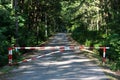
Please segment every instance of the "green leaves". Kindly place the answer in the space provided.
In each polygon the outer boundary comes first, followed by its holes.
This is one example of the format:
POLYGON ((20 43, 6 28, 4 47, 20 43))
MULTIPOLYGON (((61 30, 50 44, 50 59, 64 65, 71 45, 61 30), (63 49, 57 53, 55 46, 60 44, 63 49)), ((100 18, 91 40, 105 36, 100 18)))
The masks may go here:
POLYGON ((107 43, 106 44, 110 46, 111 48, 108 53, 107 55, 109 56, 107 56, 110 61, 111 64, 112 62, 114 66, 110 66, 111 68, 111 69, 115 70, 119 70, 120 69, 119 65, 120 67, 120 61, 119 63, 120 59, 120 36, 119 38, 120 35, 118 34, 112 33, 114 34, 109 35, 107 39, 107 43), (108 43, 109 43, 110 44, 108 44, 108 43))
POLYGON ((14 34, 13 30, 13 26, 12 22, 13 24, 13 19, 10 17, 12 17, 11 14, 11 10, 12 10, 10 6, 9 5, 8 6, 6 2, 4 5, 0 5, 0 66, 2 66, 6 64, 7 62, 7 60, 8 56, 7 58, 8 53, 7 49, 10 45, 11 47, 11 37, 15 35, 12 34, 14 34))
POLYGON ((107 52, 107 57, 109 60, 111 64, 111 62, 115 63, 114 66, 110 66, 112 67, 116 70, 119 69, 120 71, 120 36, 120 4, 119 6, 120 1, 118 0, 114 1, 110 0, 101 0, 103 1, 97 0, 83 0, 83 3, 76 0, 77 2, 76 5, 69 4, 68 9, 68 11, 66 8, 66 13, 69 12, 73 12, 72 14, 68 14, 70 17, 70 19, 68 18, 70 22, 68 23, 72 23, 71 32, 72 30, 72 37, 77 41, 88 46, 90 45, 97 46, 109 46, 110 48, 107 52), (77 5, 78 2, 79 5, 77 5), (80 4, 81 3, 83 4, 80 4), (73 20, 70 20, 71 19, 73 20), (83 27, 85 28, 82 28, 83 27))

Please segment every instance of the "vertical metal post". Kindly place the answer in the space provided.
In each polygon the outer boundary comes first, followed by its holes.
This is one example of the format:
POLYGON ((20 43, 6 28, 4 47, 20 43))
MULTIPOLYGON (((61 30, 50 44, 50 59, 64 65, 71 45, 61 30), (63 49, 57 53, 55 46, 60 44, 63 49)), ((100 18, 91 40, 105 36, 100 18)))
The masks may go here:
POLYGON ((8 63, 11 67, 12 63, 12 48, 8 48, 8 61, 9 61, 8 63))
POLYGON ((103 57, 102 62, 103 60, 103 65, 105 65, 106 59, 106 47, 104 47, 103 50, 103 57))

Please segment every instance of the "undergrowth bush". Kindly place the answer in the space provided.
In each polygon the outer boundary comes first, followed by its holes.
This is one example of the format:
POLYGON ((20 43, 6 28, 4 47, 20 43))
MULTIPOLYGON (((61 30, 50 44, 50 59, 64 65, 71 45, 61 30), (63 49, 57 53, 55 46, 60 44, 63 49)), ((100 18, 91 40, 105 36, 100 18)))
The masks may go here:
MULTIPOLYGON (((116 33, 112 33, 108 35, 103 33, 101 33, 94 31, 87 31, 86 29, 86 32, 83 28, 79 27, 75 29, 74 29, 72 33, 72 35, 73 39, 74 39, 80 43, 80 44, 84 44, 86 46, 97 46, 95 47, 102 46, 107 46, 111 48, 107 50, 106 54, 106 58, 107 58, 109 62, 106 63, 110 63, 107 65, 110 65, 110 68, 113 70, 120 70, 120 37, 119 37, 120 35, 116 33)), ((103 53, 103 50, 101 49, 98 50, 99 52, 100 57, 102 57, 103 53)))

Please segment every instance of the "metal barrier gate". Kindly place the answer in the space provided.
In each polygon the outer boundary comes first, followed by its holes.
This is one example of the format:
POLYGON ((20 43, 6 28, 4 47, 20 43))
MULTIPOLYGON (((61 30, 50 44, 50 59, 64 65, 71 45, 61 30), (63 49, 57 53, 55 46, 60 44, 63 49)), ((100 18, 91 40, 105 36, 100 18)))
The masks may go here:
MULTIPOLYGON (((22 49, 35 50, 56 50, 60 51, 69 50, 80 50, 93 48, 94 49, 103 49, 103 55, 102 59, 103 63, 105 63, 106 57, 106 49, 109 49, 111 47, 86 47, 82 45, 80 46, 61 46, 47 47, 12 47, 8 48, 8 61, 9 65, 12 65, 13 63, 13 51, 14 49, 17 53, 18 49, 22 49)), ((25 62, 37 59, 38 58, 40 58, 44 56, 50 55, 55 53, 57 52, 51 52, 51 53, 43 55, 41 55, 37 57, 29 59, 26 60, 26 59, 20 62, 17 63, 20 63, 25 62)))

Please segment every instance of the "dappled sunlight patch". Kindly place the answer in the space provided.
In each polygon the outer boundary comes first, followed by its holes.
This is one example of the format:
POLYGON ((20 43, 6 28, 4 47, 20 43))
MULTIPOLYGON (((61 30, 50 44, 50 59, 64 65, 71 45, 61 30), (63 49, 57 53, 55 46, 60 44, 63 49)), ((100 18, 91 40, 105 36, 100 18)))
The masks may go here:
POLYGON ((24 65, 22 66, 21 66, 13 70, 12 71, 12 72, 16 72, 23 71, 25 69, 29 69, 33 67, 32 65, 24 65))
POLYGON ((45 66, 50 65, 61 65, 70 64, 76 62, 82 62, 91 61, 88 59, 73 59, 69 60, 60 62, 56 61, 51 63, 50 62, 40 63, 40 64, 45 66))
POLYGON ((20 67, 21 69, 33 67, 30 65, 25 65, 20 67))
POLYGON ((67 55, 62 57, 63 58, 75 58, 77 56, 75 55, 68 55, 70 56, 67 55))
POLYGON ((36 72, 34 71, 26 71, 22 73, 24 73, 27 74, 25 73, 30 74, 36 72))
POLYGON ((99 68, 99 69, 95 67, 92 68, 87 70, 97 71, 98 72, 102 72, 102 69, 99 68))
POLYGON ((58 67, 59 68, 68 68, 72 66, 69 65, 66 65, 58 67))

